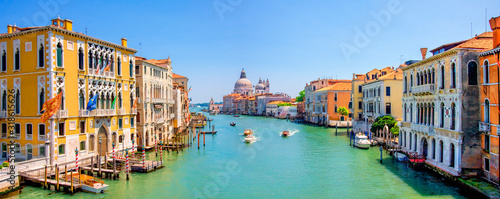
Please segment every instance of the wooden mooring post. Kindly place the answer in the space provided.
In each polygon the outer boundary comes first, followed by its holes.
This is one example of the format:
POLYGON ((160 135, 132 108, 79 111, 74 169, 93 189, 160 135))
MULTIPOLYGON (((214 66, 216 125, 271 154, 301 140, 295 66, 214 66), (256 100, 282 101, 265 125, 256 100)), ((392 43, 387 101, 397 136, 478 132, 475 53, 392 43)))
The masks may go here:
MULTIPOLYGON (((72 175, 73 177, 72 173, 73 175, 73 171, 70 171, 70 175, 71 175, 70 179, 71 185, 71 192, 73 195, 74 191, 73 180, 72 175)), ((67 177, 68 176, 65 176, 65 180, 67 177)))
POLYGON ((59 191, 59 168, 57 164, 55 165, 56 169, 55 167, 56 174, 55 172, 56 176, 55 174, 56 180, 56 191, 59 191))
POLYGON ((117 159, 113 158, 113 180, 116 180, 116 160, 117 159))
POLYGON ((205 146, 205 132, 201 132, 203 133, 203 146, 205 146))
POLYGON ((45 165, 45 169, 44 180, 44 188, 47 189, 47 165, 45 165))
POLYGON ((94 159, 92 155, 91 157, 91 162, 90 171, 90 175, 93 176, 94 161, 94 159))

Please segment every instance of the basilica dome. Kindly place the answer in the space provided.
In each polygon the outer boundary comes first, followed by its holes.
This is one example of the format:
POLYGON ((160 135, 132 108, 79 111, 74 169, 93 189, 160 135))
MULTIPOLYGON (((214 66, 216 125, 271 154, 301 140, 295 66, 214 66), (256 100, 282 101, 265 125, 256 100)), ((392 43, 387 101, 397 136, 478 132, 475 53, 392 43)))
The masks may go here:
POLYGON ((246 78, 246 74, 244 70, 242 70, 240 77, 241 78, 237 80, 234 86, 234 93, 247 94, 247 95, 252 93, 253 91, 253 87, 251 81, 246 78))

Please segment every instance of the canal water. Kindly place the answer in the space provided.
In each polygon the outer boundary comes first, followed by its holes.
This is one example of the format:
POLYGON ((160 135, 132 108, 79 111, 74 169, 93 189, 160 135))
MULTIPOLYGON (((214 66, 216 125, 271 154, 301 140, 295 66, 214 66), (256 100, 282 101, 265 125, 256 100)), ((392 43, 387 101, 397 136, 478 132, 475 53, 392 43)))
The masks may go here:
MULTIPOLYGON (((465 198, 460 194, 459 189, 424 171, 415 170, 405 164, 397 163, 389 156, 384 153, 383 164, 379 162, 380 153, 377 147, 366 150, 349 147, 349 139, 345 134, 345 129, 340 129, 337 137, 334 129, 297 124, 278 119, 244 116, 237 118, 225 115, 211 116, 218 135, 206 135, 206 145, 198 150, 195 141, 192 147, 178 153, 164 154, 165 168, 148 174, 132 173, 130 181, 126 181, 124 173, 117 181, 103 180, 110 185, 108 193, 97 195, 86 193, 77 193, 72 196, 64 193, 56 193, 40 188, 26 187, 21 190, 21 194, 10 196, 14 198, 371 198, 465 198), (258 141, 250 144, 244 143, 242 133, 247 128, 253 129, 258 141), (286 138, 279 136, 282 130, 289 130, 292 135, 286 138), (228 124, 233 121, 237 123, 234 128, 228 124)), ((148 159, 155 159, 154 152, 147 154, 148 159)))

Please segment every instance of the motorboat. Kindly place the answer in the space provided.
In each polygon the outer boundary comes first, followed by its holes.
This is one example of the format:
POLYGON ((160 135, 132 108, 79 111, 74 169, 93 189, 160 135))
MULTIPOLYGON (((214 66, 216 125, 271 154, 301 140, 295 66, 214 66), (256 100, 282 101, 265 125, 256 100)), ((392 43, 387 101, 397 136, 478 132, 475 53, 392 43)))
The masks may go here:
POLYGON ((283 131, 282 134, 283 137, 285 137, 289 136, 289 131, 283 131))
POLYGON ((360 133, 355 136, 354 146, 362 149, 368 149, 370 146, 371 142, 369 141, 367 136, 363 134, 360 133))
POLYGON ((253 134, 253 131, 250 129, 246 129, 243 134, 244 136, 248 136, 253 134))
POLYGON ((236 124, 237 123, 234 122, 230 123, 230 126, 235 126, 236 124))
POLYGON ((240 115, 236 114, 234 115, 232 116, 234 117, 240 117, 240 115))
POLYGON ((108 189, 109 185, 106 184, 101 180, 88 175, 76 173, 71 174, 67 174, 65 178, 65 176, 60 177, 68 181, 72 178, 73 182, 79 182, 81 179, 82 185, 81 187, 83 191, 84 191, 96 194, 106 192, 108 189))
POLYGON ((403 162, 407 161, 408 159, 406 155, 402 153, 398 152, 396 152, 394 156, 398 161, 403 162))
POLYGON ((246 143, 250 143, 254 141, 255 141, 256 138, 252 135, 247 135, 249 136, 246 136, 244 140, 245 140, 246 143))

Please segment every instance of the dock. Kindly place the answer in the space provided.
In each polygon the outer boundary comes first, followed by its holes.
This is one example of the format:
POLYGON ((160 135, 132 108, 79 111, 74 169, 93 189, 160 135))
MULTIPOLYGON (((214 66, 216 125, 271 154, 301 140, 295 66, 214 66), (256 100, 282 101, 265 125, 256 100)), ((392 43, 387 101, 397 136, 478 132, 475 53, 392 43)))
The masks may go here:
POLYGON ((144 167, 142 163, 143 162, 136 161, 132 162, 131 165, 131 169, 133 172, 137 172, 146 173, 152 172, 165 167, 162 165, 162 161, 155 161, 147 160, 146 162, 145 160, 144 167))
POLYGON ((201 134, 212 134, 212 135, 217 133, 217 131, 201 131, 201 134))

